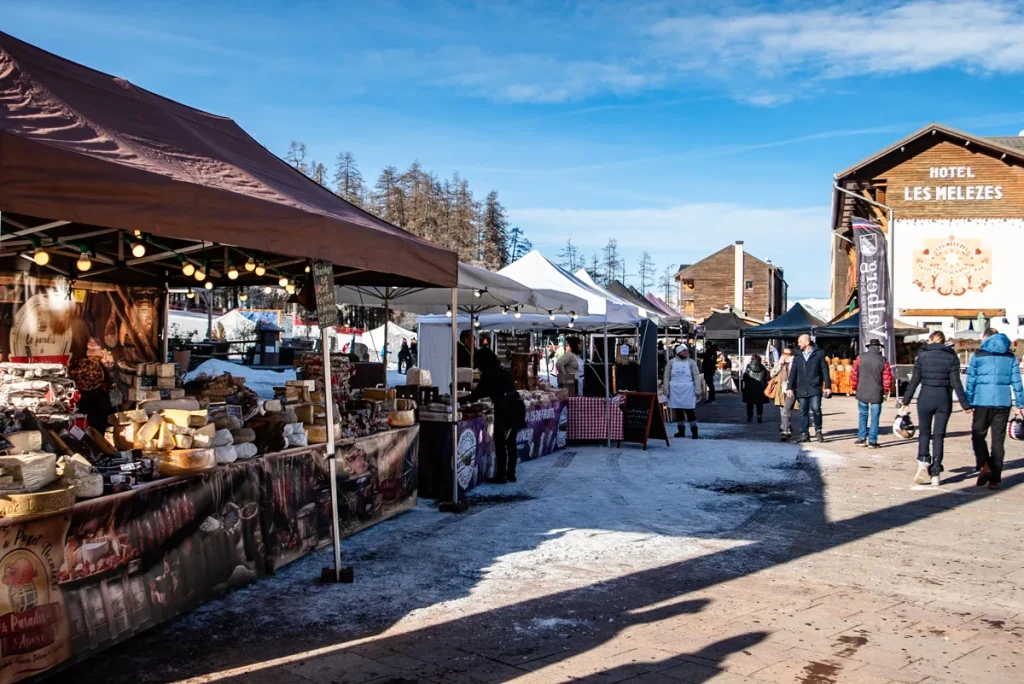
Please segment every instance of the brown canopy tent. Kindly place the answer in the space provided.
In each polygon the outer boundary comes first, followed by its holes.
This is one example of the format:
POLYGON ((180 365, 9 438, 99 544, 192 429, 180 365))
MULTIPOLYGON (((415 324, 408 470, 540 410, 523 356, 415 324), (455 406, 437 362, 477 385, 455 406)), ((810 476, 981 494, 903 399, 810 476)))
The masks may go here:
POLYGON ((263 285, 283 275, 300 277, 308 257, 334 262, 337 284, 454 287, 457 283, 457 255, 414 236, 351 205, 280 160, 229 119, 193 109, 0 33, 0 207, 3 223, 0 267, 5 270, 40 246, 52 255, 47 269, 71 277, 119 282, 197 284, 181 272, 182 259, 203 265, 218 285, 263 285), (140 230, 147 254, 135 259, 125 240, 140 230), (81 249, 90 252, 94 265, 87 273, 77 273, 74 264, 81 249), (269 266, 263 279, 240 267, 251 258, 269 266), (230 282, 224 275, 231 264, 239 268, 239 279, 230 282))

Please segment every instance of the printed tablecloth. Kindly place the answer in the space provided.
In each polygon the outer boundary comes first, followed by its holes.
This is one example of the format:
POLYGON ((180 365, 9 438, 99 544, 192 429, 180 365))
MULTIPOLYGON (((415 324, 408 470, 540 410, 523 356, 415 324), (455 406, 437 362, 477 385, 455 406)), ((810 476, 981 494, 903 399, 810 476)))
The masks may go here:
POLYGON ((573 397, 568 400, 568 440, 622 440, 622 420, 621 405, 623 401, 623 396, 617 396, 608 400, 598 397, 573 397), (609 400, 611 404, 610 435, 608 428, 609 422, 605 406, 609 400))

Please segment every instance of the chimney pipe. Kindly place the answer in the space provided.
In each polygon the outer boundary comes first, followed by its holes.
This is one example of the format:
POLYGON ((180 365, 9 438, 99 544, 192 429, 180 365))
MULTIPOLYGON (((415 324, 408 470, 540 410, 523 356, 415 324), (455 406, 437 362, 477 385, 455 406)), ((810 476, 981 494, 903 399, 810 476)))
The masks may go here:
POLYGON ((744 272, 744 242, 741 240, 737 240, 734 246, 734 309, 739 312, 745 311, 744 304, 744 289, 745 285, 744 272))

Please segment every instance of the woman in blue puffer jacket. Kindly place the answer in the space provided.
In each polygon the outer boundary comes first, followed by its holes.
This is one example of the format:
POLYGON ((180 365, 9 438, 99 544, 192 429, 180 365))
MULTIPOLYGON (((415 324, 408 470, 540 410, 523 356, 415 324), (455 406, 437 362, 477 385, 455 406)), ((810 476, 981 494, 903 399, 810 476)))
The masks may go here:
POLYGON ((1024 392, 1018 360, 1010 350, 1009 337, 990 328, 984 333, 981 348, 973 357, 968 368, 966 392, 969 401, 974 410, 972 426, 972 444, 979 473, 977 485, 996 489, 1000 487, 1005 452, 1004 445, 1011 408, 1011 387, 1013 392, 1018 412, 1024 419, 1024 392), (985 438, 991 430, 992 447, 990 452, 985 438))

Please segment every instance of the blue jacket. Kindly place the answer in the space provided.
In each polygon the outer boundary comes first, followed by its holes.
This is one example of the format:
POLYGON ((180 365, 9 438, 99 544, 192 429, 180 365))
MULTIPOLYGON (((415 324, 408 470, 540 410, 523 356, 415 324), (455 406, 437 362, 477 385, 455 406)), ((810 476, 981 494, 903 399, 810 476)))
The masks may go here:
POLYGON ((824 351, 814 345, 808 359, 804 359, 802 351, 796 350, 793 355, 788 380, 788 389, 793 391, 796 398, 806 398, 814 396, 822 396, 823 388, 831 390, 831 383, 829 367, 826 361, 824 351))
POLYGON ((1000 333, 987 338, 971 360, 968 368, 966 392, 970 406, 989 407, 1011 407, 1011 386, 1015 395, 1017 408, 1024 408, 1024 391, 1018 361, 1010 350, 1010 341, 1006 335, 1000 333))

